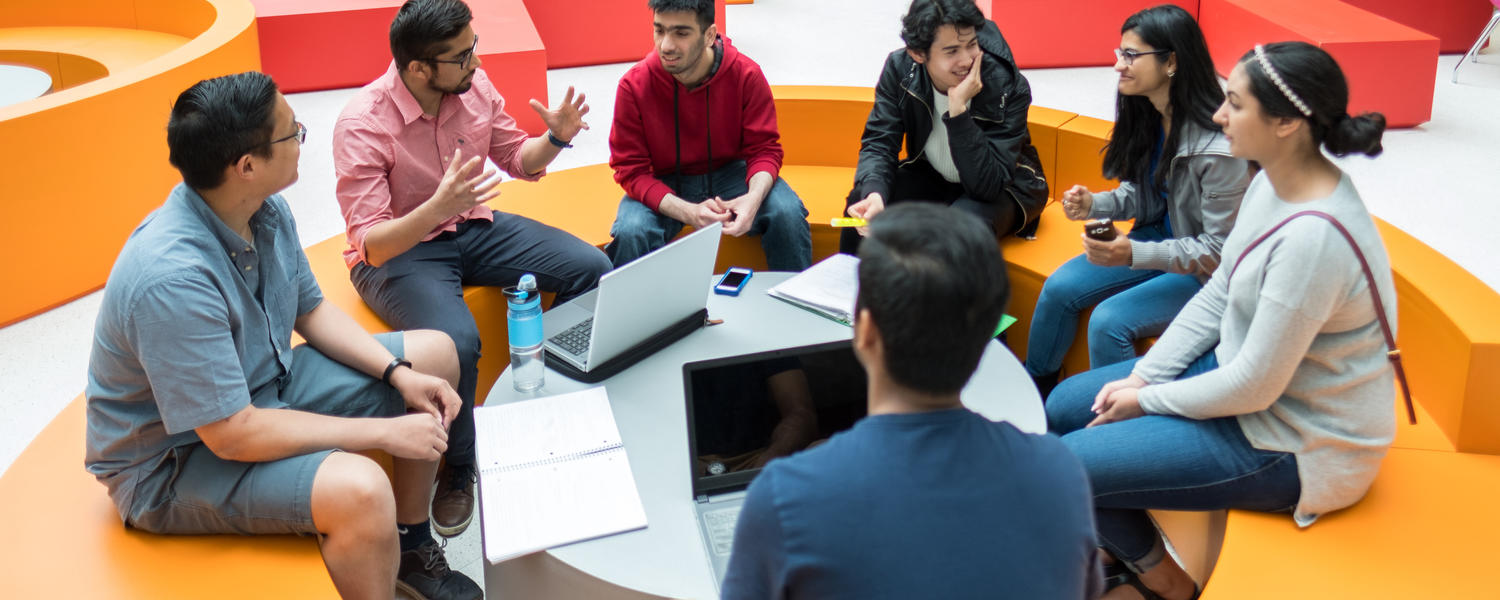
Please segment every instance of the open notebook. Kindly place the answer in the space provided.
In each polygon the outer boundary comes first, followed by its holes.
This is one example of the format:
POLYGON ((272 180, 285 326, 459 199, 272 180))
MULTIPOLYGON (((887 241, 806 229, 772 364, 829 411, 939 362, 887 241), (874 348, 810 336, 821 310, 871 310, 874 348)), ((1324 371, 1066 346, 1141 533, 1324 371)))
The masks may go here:
POLYGON ((604 388, 598 387, 578 392, 475 409, 476 447, 480 481, 480 509, 486 560, 493 563, 563 545, 647 527, 647 519, 604 388))
POLYGON ((847 325, 852 324, 857 288, 859 259, 853 255, 836 253, 766 291, 770 295, 847 325))

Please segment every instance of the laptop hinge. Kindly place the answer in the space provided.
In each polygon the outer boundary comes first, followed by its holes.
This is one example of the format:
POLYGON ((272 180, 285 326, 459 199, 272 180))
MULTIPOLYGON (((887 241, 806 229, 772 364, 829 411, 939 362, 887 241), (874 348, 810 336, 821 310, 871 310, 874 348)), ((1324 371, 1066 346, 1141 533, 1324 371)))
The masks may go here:
POLYGON ((699 504, 708 503, 709 499, 708 495, 704 494, 699 494, 695 499, 699 504))

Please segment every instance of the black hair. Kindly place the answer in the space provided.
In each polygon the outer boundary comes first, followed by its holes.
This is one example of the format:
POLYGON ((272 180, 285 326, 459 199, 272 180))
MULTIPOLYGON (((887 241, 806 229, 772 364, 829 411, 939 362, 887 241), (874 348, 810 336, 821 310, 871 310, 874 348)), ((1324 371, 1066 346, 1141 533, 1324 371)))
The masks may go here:
MULTIPOLYGON (((1117 94, 1115 125, 1104 151, 1103 170, 1105 177, 1140 184, 1150 179, 1162 186, 1172 158, 1176 156, 1183 125, 1189 123, 1209 131, 1221 131, 1213 121, 1213 115, 1224 100, 1224 92, 1220 85, 1202 32, 1193 16, 1181 7, 1169 4, 1146 9, 1129 16, 1121 27, 1121 34, 1132 31, 1154 50, 1169 50, 1176 59, 1176 69, 1169 81, 1168 97, 1172 115, 1170 131, 1162 144, 1162 154, 1155 173, 1149 173, 1152 149, 1157 139, 1162 116, 1147 97, 1117 94)), ((1164 62, 1169 55, 1157 54, 1149 57, 1164 62)))
POLYGON ((472 20, 472 14, 468 6, 461 0, 407 0, 400 8, 389 29, 389 41, 392 55, 399 70, 405 70, 412 61, 430 60, 443 52, 447 41, 457 36, 472 20))
POLYGON ((1004 264, 993 233, 981 221, 960 210, 939 204, 914 202, 895 205, 875 217, 859 251, 857 313, 867 309, 879 332, 884 350, 884 367, 898 385, 929 394, 946 394, 960 391, 976 368, 985 347, 992 337, 1008 299, 1009 288, 1004 264))
POLYGON ((1337 62, 1325 50, 1307 43, 1298 41, 1267 44, 1262 47, 1274 71, 1312 113, 1310 117, 1303 114, 1262 69, 1253 49, 1240 59, 1250 83, 1250 89, 1267 116, 1307 119, 1314 144, 1323 146, 1334 156, 1342 157, 1357 152, 1373 157, 1382 153, 1381 139, 1386 123, 1384 115, 1377 112, 1368 112, 1352 118, 1347 114, 1348 92, 1347 80, 1337 62))
POLYGON ((275 101, 278 89, 272 78, 261 72, 251 71, 200 81, 181 93, 173 105, 167 128, 170 163, 179 170, 185 183, 194 190, 209 190, 219 187, 224 181, 224 170, 245 155, 270 156, 269 142, 275 127, 274 119, 275 101))
POLYGON ((706 31, 709 26, 714 24, 715 12, 715 5, 714 0, 648 0, 648 6, 654 14, 677 12, 690 12, 694 14, 699 27, 700 32, 706 31))
POLYGON ((926 53, 934 42, 937 30, 944 25, 952 25, 956 28, 972 28, 976 30, 983 28, 986 21, 983 14, 973 0, 914 0, 902 20, 901 36, 908 49, 917 52, 926 53))

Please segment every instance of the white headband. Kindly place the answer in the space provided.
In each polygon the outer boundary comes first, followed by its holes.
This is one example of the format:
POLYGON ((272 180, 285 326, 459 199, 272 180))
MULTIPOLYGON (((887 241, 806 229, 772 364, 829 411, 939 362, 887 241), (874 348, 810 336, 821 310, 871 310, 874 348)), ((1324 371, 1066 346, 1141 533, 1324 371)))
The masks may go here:
POLYGON ((1291 89, 1284 81, 1280 75, 1273 67, 1262 45, 1258 44, 1253 48, 1258 62, 1266 74, 1287 99, 1296 107, 1299 112, 1309 119, 1313 118, 1313 111, 1291 89))

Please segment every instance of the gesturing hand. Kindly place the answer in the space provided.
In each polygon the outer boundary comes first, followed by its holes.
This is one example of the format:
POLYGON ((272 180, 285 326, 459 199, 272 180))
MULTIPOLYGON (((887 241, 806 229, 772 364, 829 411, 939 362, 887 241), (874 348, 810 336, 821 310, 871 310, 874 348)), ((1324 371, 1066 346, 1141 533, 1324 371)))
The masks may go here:
POLYGON ((1077 221, 1087 219, 1091 211, 1093 194, 1083 185, 1075 185, 1064 193, 1061 199, 1066 218, 1077 221))
POLYGON ((448 161, 447 167, 436 191, 430 200, 445 219, 465 212, 498 196, 501 192, 497 187, 500 182, 495 170, 491 169, 476 177, 471 178, 467 175, 483 162, 483 156, 475 156, 466 161, 462 160, 461 150, 455 149, 452 159, 448 161))
POLYGON ((582 130, 590 129, 588 124, 583 121, 583 116, 589 112, 589 107, 585 102, 586 95, 581 93, 574 99, 575 87, 569 86, 561 103, 556 110, 549 109, 536 99, 531 99, 529 103, 532 109, 537 112, 550 131, 563 142, 570 142, 582 130))
POLYGON ((949 104, 949 117, 957 117, 968 109, 969 101, 979 93, 983 87, 980 75, 981 71, 981 59, 984 52, 980 52, 975 58, 967 75, 956 85, 948 90, 949 104))

